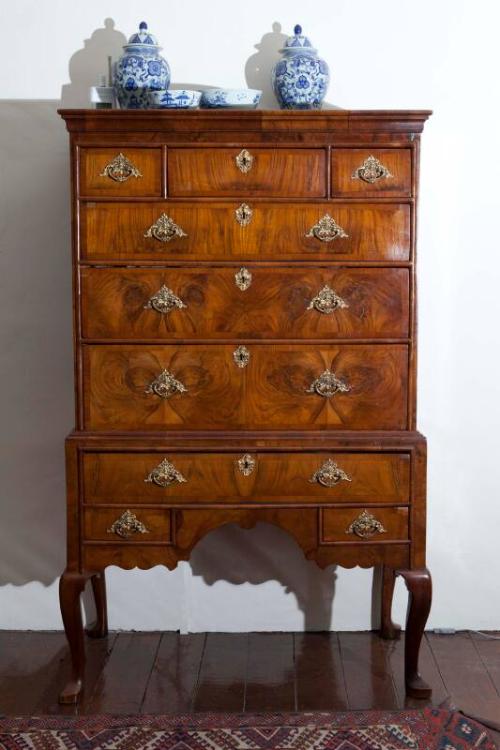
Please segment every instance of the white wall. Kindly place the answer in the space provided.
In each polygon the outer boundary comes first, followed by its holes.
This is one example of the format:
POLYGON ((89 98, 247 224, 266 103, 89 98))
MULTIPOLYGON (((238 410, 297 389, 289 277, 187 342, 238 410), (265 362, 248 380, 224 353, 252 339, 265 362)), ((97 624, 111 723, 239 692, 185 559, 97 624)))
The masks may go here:
MULTIPOLYGON (((237 4, 229 0, 170 2, 152 0, 140 10, 132 0, 18 0, 2 5, 2 64, 0 114, 1 385, 2 409, 0 529, 0 628, 59 628, 56 579, 64 564, 64 509, 63 438, 72 426, 72 382, 67 134, 55 113, 56 105, 85 106, 87 88, 106 67, 106 53, 117 56, 123 40, 144 16, 162 43, 176 82, 234 86, 249 84, 266 86, 265 104, 273 103, 267 76, 281 38, 278 23, 288 34, 299 21, 329 62, 333 75, 328 100, 344 108, 434 108, 423 137, 419 245, 420 277, 420 342, 419 423, 429 440, 429 563, 436 584, 430 627, 500 628, 498 535, 500 527, 500 460, 496 441, 500 394, 498 370, 500 168, 498 138, 500 116, 497 55, 500 12, 495 0, 419 0, 323 0, 305 5, 297 0, 237 4)), ((360 629, 372 626, 371 571, 319 571, 284 533, 262 524, 250 532, 230 527, 219 529, 198 545, 191 562, 170 573, 161 568, 146 572, 109 571, 110 624, 116 628, 222 630, 323 628, 360 629)), ((406 599, 398 586, 395 613, 402 619, 406 599)))

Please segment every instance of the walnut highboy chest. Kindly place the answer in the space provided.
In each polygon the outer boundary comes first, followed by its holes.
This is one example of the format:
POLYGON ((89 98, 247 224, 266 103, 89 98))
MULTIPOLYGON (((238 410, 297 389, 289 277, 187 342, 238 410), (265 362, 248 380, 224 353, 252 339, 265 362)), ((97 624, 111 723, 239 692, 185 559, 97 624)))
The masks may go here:
POLYGON ((160 564, 173 568, 209 530, 230 522, 251 528, 258 520, 275 524, 293 536, 306 555, 320 565, 383 566, 381 634, 394 638, 391 609, 395 575, 403 575, 410 593, 405 649, 405 675, 408 694, 425 697, 430 691, 418 674, 418 651, 431 600, 431 584, 425 561, 425 440, 416 430, 416 306, 415 283, 416 207, 420 134, 429 111, 106 111, 62 110, 71 137, 76 409, 76 428, 67 439, 68 558, 60 586, 61 609, 72 656, 73 677, 61 694, 61 702, 76 702, 84 681, 84 638, 79 596, 90 577, 99 617, 87 634, 96 637, 107 634, 104 570, 109 565, 147 568, 160 564))

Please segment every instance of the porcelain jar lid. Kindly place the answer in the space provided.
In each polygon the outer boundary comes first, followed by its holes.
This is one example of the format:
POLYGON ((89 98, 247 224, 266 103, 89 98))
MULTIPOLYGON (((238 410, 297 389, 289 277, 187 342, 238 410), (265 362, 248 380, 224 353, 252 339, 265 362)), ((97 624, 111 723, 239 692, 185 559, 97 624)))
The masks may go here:
POLYGON ((294 28, 294 35, 287 38, 285 45, 281 52, 287 51, 300 50, 311 52, 315 52, 316 51, 308 37, 303 35, 301 26, 298 23, 294 28))
POLYGON ((148 31, 148 27, 146 22, 142 21, 139 26, 139 31, 134 33, 130 38, 127 45, 146 45, 156 47, 158 47, 158 43, 156 37, 148 31))

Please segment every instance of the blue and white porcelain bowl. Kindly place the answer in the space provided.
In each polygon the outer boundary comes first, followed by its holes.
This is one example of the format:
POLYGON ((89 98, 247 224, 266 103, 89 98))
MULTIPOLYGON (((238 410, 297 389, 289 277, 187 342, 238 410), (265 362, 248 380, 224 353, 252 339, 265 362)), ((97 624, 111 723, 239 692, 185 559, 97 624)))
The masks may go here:
POLYGON ((203 92, 201 99, 201 106, 208 108, 255 108, 260 101, 262 94, 262 90, 248 89, 230 89, 214 88, 203 92))
POLYGON ((150 108, 167 108, 178 109, 195 108, 199 106, 202 91, 178 89, 167 89, 169 90, 151 91, 148 94, 148 103, 150 108))

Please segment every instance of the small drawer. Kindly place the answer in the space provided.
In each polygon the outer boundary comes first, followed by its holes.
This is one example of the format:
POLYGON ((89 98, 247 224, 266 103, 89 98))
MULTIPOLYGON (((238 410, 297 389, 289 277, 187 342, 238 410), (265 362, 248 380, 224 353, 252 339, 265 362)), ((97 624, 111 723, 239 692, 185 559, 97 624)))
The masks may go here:
POLYGON ((241 451, 237 453, 185 453, 166 451, 162 453, 89 452, 84 454, 83 469, 85 503, 91 505, 107 505, 119 497, 136 508, 141 504, 167 504, 171 505, 224 503, 289 504, 370 504, 379 503, 407 505, 410 498, 410 456, 404 453, 350 453, 342 452, 300 453, 274 452, 262 453, 241 451))
POLYGON ((161 197, 161 167, 162 157, 160 148, 118 148, 81 148, 79 162, 80 183, 79 187, 80 195, 92 197, 133 197, 140 196, 161 197))
POLYGON ((151 339, 166 342, 173 339, 217 338, 222 339, 241 337, 252 339, 289 338, 403 338, 408 336, 409 318, 409 271, 405 268, 271 268, 249 264, 235 267, 140 269, 83 268, 81 272, 82 334, 84 338, 98 340, 114 339, 127 340, 151 339))
POLYGON ((407 197, 411 195, 411 149, 333 149, 332 154, 332 192, 334 196, 399 197, 407 197))
POLYGON ((409 537, 408 516, 408 508, 372 508, 368 509, 352 508, 348 509, 336 508, 321 510, 320 539, 320 544, 344 544, 348 542, 359 542, 364 543, 406 541, 409 537))
POLYGON ((248 195, 255 197, 279 196, 292 197, 326 197, 326 152, 322 149, 249 148, 171 148, 168 152, 168 194, 173 197, 205 196, 238 197, 248 195))
POLYGON ((154 542, 172 544, 171 521, 171 514, 169 510, 155 510, 133 507, 94 507, 84 509, 84 541, 131 543, 129 542, 154 542))

